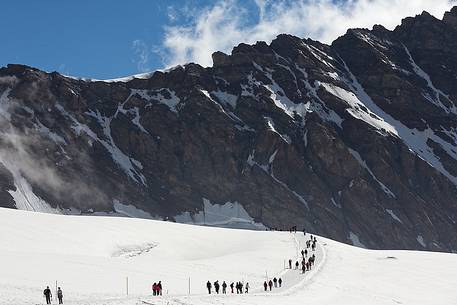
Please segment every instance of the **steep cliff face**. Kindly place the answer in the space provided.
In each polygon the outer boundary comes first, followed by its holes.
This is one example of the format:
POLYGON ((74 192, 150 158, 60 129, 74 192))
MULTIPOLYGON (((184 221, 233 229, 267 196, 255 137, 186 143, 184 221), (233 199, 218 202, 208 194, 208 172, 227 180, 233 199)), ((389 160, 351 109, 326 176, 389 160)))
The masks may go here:
POLYGON ((214 67, 205 68, 192 64, 121 80, 105 81, 80 80, 19 65, 10 65, 0 70, 0 205, 15 208, 66 213, 121 213, 136 216, 150 216, 218 225, 229 220, 261 224, 270 227, 298 226, 338 240, 374 248, 400 248, 457 251, 457 131, 457 8, 439 20, 426 13, 404 20, 393 32, 376 25, 372 30, 352 29, 329 46, 318 42, 281 34, 269 45, 263 42, 253 45, 239 44, 230 55, 219 52, 213 54, 214 67))

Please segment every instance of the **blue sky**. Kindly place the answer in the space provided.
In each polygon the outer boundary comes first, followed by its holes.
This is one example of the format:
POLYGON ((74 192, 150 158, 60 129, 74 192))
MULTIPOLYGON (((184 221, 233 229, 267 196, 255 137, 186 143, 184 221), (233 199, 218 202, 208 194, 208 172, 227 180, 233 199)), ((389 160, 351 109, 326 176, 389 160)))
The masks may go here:
POLYGON ((50 0, 44 1, 6 0, 2 2, 0 24, 1 43, 0 52, 0 67, 10 63, 22 63, 48 71, 57 71, 68 75, 104 79, 118 77, 161 68, 171 65, 193 61, 206 65, 210 65, 210 54, 216 50, 228 51, 241 41, 250 43, 259 40, 272 40, 278 33, 287 32, 300 36, 307 36, 329 42, 345 31, 348 26, 369 26, 376 22, 397 24, 402 17, 427 9, 439 15, 451 6, 447 0, 369 0, 351 0, 352 5, 344 5, 344 0, 335 3, 330 0, 303 0, 212 0, 134 0, 130 1, 102 0, 82 0, 74 1, 50 0), (398 7, 393 12, 388 3, 394 1, 398 7))
MULTIPOLYGON (((139 40, 149 48, 148 61, 143 68, 154 69, 161 68, 165 65, 160 55, 161 42, 164 36, 164 26, 180 24, 179 20, 171 21, 169 16, 176 10, 186 5, 195 8, 211 5, 213 1, 147 0, 121 1, 111 0, 92 0, 64 1, 60 0, 36 1, 16 0, 12 1, 2 1, 0 24, 1 41, 0 56, 0 67, 10 63, 20 63, 30 65, 48 71, 57 71, 70 75, 105 79, 138 73, 138 56, 134 46, 134 41, 139 40), (155 52, 156 47, 159 52, 155 52)), ((184 18, 183 22, 192 22, 184 18)))

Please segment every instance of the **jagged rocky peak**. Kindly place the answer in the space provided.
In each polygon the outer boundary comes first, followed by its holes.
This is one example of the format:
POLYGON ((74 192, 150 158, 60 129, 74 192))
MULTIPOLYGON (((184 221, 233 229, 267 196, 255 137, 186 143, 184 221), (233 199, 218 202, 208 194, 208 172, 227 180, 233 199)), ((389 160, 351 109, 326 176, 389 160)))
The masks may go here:
POLYGON ((457 7, 453 7, 450 11, 445 13, 444 16, 443 20, 444 22, 452 27, 457 30, 457 7))
POLYGON ((441 20, 427 14, 406 18, 393 32, 378 24, 371 29, 352 29, 329 45, 285 34, 279 36, 270 43, 240 44, 229 54, 214 52, 212 67, 205 68, 192 63, 162 71, 110 81, 78 80, 20 65, 11 65, 0 69, 0 201, 3 206, 59 213, 124 215, 168 219, 175 221, 254 228, 297 226, 342 241, 374 248, 402 248, 457 251, 457 206, 454 200, 457 194, 457 36, 453 19, 456 12, 455 7, 441 20))

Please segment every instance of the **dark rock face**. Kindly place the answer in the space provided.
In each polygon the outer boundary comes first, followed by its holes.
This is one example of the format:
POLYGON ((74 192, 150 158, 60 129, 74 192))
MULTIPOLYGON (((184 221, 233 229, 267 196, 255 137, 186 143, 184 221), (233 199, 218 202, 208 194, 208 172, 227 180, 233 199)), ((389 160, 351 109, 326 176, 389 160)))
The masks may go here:
POLYGON ((331 238, 372 248, 397 248, 457 251, 457 70, 457 11, 454 7, 441 21, 426 13, 405 20, 392 32, 378 25, 371 29, 351 29, 330 46, 288 35, 280 35, 269 45, 263 42, 253 45, 239 44, 230 55, 218 52, 213 55, 214 67, 206 68, 192 64, 140 78, 110 82, 78 80, 20 65, 10 65, 0 71, 0 206, 36 210, 45 209, 88 214, 115 211, 117 203, 135 207, 152 215, 173 220, 183 213, 198 214, 203 208, 204 199, 214 204, 239 203, 255 221, 270 227, 298 226, 331 238))

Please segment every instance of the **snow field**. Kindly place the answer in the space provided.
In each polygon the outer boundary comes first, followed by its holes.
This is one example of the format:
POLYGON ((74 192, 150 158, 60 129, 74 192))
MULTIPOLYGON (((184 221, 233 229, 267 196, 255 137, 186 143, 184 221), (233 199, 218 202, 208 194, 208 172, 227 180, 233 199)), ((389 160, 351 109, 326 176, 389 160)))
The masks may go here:
POLYGON ((47 284, 54 290, 56 279, 63 289, 65 304, 82 305, 137 305, 141 304, 168 305, 211 305, 215 304, 234 305, 296 305, 301 304, 326 305, 330 304, 347 305, 361 304, 378 305, 396 304, 415 305, 432 305, 436 304, 457 305, 457 294, 454 281, 457 277, 457 254, 422 252, 416 251, 368 250, 347 245, 317 236, 316 263, 312 270, 303 275, 297 270, 284 270, 284 260, 290 258, 296 259, 305 243, 302 233, 252 231, 204 227, 149 220, 110 217, 70 216, 43 214, 16 210, 0 209, 0 219, 2 226, 0 233, 0 305, 43 304, 42 292, 47 284), (252 293, 245 295, 207 295, 205 284, 207 280, 223 282, 249 281, 252 293), (264 293, 262 286, 266 272, 270 278, 280 276, 284 279, 283 288, 264 293), (161 297, 151 297, 150 284, 162 279, 165 294, 161 297), (129 276, 129 295, 126 297, 126 280, 129 276), (189 276, 191 280, 191 295, 188 295, 189 276))
POLYGON ((205 294, 205 281, 249 281, 252 289, 264 282, 265 272, 272 274, 283 269, 284 259, 295 256, 294 239, 290 233, 273 233, 269 232, 213 228, 172 223, 159 221, 112 217, 68 216, 45 214, 5 209, 0 209, 2 228, 0 235, 0 251, 2 258, 0 262, 0 295, 9 295, 12 299, 9 304, 35 304, 46 285, 55 286, 55 280, 62 287, 66 300, 101 299, 126 296, 126 278, 129 278, 129 294, 140 297, 150 295, 153 281, 163 280, 164 292, 170 295, 184 295, 188 293, 190 276, 192 294, 205 294), (22 288, 30 292, 24 295, 22 288))

